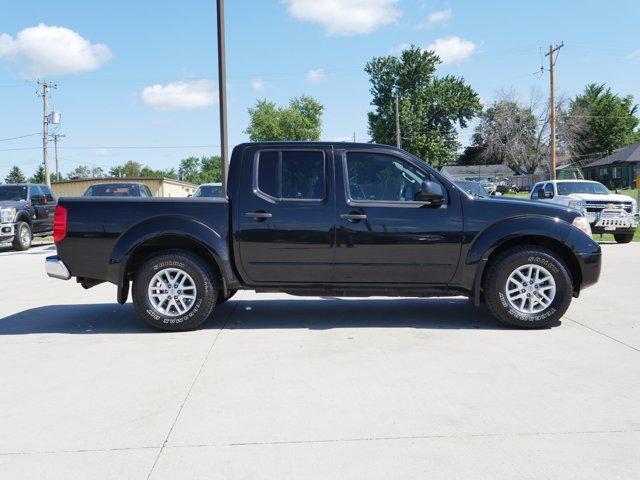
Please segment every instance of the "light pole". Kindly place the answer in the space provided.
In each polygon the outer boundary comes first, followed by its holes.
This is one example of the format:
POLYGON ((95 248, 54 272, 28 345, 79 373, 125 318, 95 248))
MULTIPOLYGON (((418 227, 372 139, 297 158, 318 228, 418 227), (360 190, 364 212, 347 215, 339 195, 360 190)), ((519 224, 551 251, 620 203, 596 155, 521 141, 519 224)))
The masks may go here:
POLYGON ((227 183, 228 139, 227 110, 226 79, 225 37, 224 20, 224 0, 217 0, 217 23, 218 55, 219 104, 220 124, 221 156, 222 192, 222 197, 227 198, 227 183))

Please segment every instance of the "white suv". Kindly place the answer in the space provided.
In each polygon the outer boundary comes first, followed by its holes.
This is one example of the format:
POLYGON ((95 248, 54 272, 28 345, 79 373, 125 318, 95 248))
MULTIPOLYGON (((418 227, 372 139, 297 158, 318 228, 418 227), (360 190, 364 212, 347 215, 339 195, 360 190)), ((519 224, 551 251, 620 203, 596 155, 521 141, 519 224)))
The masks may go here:
POLYGON ((531 192, 530 199, 550 202, 581 210, 588 219, 593 233, 612 233, 617 243, 627 243, 632 240, 638 224, 638 211, 637 202, 630 196, 611 193, 603 184, 594 181, 578 180, 552 180, 535 184, 531 192))

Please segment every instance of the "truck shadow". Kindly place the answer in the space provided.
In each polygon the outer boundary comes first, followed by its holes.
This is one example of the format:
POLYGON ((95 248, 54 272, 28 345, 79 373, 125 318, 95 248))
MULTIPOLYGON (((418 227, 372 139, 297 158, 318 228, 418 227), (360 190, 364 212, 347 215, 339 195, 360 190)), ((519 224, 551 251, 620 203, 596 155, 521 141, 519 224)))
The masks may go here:
MULTIPOLYGON (((427 329, 510 329, 495 320, 483 309, 474 309, 465 298, 412 299, 353 299, 345 300, 333 298, 295 299, 272 299, 232 300, 216 308, 214 315, 203 325, 201 329, 216 329, 226 324, 225 329, 280 329, 303 328, 314 330, 321 330, 337 328, 404 328, 427 329)), ((51 333, 74 334, 113 334, 158 333, 138 318, 132 304, 123 305, 111 304, 52 305, 27 310, 0 319, 0 335, 18 335, 51 333)))

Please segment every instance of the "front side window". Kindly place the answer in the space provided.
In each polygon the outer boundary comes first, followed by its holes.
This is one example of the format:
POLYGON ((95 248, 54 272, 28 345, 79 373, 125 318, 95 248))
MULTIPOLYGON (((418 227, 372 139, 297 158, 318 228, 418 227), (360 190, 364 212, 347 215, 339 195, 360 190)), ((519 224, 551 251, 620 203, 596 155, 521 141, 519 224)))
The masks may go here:
POLYGON ((554 195, 554 188, 552 183, 546 183, 544 187, 545 194, 547 198, 552 198, 554 195))
POLYGON ((394 156, 372 152, 349 152, 346 157, 349 196, 352 200, 361 201, 407 202, 418 201, 423 181, 429 180, 429 175, 404 160, 394 156))
POLYGON ((257 174, 257 189, 274 198, 284 200, 322 200, 325 195, 325 162, 324 153, 320 151, 302 151, 287 150, 283 151, 268 151, 260 152, 258 159, 257 174))

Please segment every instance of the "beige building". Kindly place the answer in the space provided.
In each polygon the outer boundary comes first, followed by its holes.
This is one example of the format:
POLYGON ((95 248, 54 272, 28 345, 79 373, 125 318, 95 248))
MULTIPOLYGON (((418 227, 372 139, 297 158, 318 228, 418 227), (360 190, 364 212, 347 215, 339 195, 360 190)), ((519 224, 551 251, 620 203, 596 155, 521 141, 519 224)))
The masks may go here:
POLYGON ((186 197, 195 193, 197 185, 182 181, 167 178, 145 177, 128 177, 124 178, 112 177, 110 178, 96 178, 72 180, 66 180, 52 183, 52 190, 57 197, 82 196, 88 187, 96 184, 105 183, 140 183, 146 185, 150 190, 154 197, 186 197))

